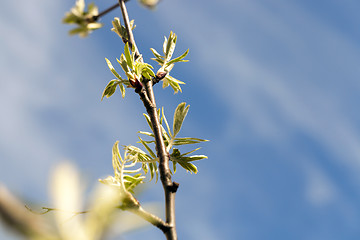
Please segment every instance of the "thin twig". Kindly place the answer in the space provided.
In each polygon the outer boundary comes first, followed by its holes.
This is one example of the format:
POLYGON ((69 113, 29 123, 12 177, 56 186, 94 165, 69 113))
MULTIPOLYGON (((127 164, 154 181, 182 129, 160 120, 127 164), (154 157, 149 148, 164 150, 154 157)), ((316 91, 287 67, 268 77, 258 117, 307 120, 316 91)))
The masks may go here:
POLYGON ((105 10, 101 12, 97 15, 97 19, 103 16, 104 15, 105 15, 111 11, 117 8, 118 7, 120 6, 118 4, 114 4, 114 5, 105 10))
POLYGON ((40 208, 45 211, 41 212, 39 212, 35 211, 29 207, 30 206, 25 205, 25 208, 31 212, 38 215, 43 215, 49 212, 53 211, 57 211, 70 213, 74 214, 74 216, 81 214, 84 214, 90 212, 86 210, 87 211, 69 211, 55 208, 45 207, 40 208))
POLYGON ((127 10, 125 3, 127 1, 123 0, 118 0, 118 4, 120 7, 122 12, 125 28, 126 28, 129 39, 129 44, 131 49, 134 48, 135 48, 135 59, 137 59, 140 55, 139 51, 136 45, 131 27, 130 28, 130 23, 128 15, 127 10))
MULTIPOLYGON (((87 19, 88 22, 95 22, 101 17, 105 15, 115 9, 119 7, 119 4, 117 3, 115 4, 99 13, 100 14, 90 17, 92 18, 87 19)), ((126 2, 130 0, 125 0, 125 2, 126 2)))

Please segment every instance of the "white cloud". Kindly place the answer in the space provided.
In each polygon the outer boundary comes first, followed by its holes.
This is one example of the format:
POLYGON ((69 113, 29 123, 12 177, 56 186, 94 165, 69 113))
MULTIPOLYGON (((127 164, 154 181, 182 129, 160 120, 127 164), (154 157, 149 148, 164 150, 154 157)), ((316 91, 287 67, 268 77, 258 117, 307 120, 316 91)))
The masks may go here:
MULTIPOLYGON (((181 39, 187 39, 193 46, 191 50, 197 55, 199 66, 207 76, 197 81, 202 81, 213 89, 213 94, 217 94, 224 103, 232 108, 233 118, 230 122, 233 129, 235 123, 246 118, 252 129, 260 137, 266 138, 275 143, 286 144, 294 132, 299 131, 307 134, 326 147, 327 150, 339 160, 347 163, 349 169, 355 168, 356 172, 360 171, 360 138, 357 132, 356 122, 347 115, 351 109, 346 108, 352 102, 348 98, 349 94, 354 96, 359 89, 359 85, 356 81, 359 75, 359 71, 354 64, 359 62, 359 48, 335 29, 321 21, 315 16, 301 8, 288 2, 273 6, 266 6, 253 1, 248 3, 239 2, 235 3, 223 2, 217 5, 219 12, 237 12, 238 16, 247 16, 247 22, 240 22, 232 15, 232 22, 226 22, 207 11, 200 11, 203 5, 176 3, 171 7, 178 10, 166 15, 167 19, 185 34, 181 39), (250 56, 244 44, 248 30, 242 33, 241 29, 248 24, 253 24, 248 28, 261 32, 271 40, 276 41, 281 45, 280 52, 289 51, 289 59, 284 59, 282 63, 277 57, 273 55, 274 64, 271 58, 259 59, 257 55, 250 56), (179 22, 177 14, 186 13, 186 18, 179 22), (290 64, 284 61, 296 61, 290 64)), ((234 137, 238 137, 237 131, 232 129, 225 138, 229 138, 234 133, 234 137)), ((256 43, 266 47, 267 39, 256 43)), ((257 47, 250 44, 251 49, 257 47)))
MULTIPOLYGON (((103 56, 98 54, 94 41, 84 40, 80 43, 75 37, 71 39, 73 44, 65 46, 64 39, 70 39, 65 31, 59 32, 64 7, 59 3, 38 0, 19 4, 11 1, 3 5, 0 16, 0 26, 3 31, 2 45, 0 46, 2 75, 0 94, 1 121, 0 128, 0 147, 2 166, 0 170, 0 180, 9 185, 13 190, 27 194, 31 193, 30 188, 40 192, 43 196, 47 194, 47 182, 49 169, 58 161, 69 157, 70 148, 78 146, 82 151, 89 142, 101 145, 103 139, 94 140, 97 128, 105 136, 111 138, 115 135, 121 139, 126 138, 131 132, 136 140, 136 131, 131 127, 137 124, 141 126, 147 124, 142 119, 130 121, 128 115, 138 114, 138 108, 134 108, 129 104, 119 104, 118 111, 114 111, 114 104, 117 98, 111 102, 105 100, 100 104, 101 88, 107 83, 103 76, 98 78, 90 58, 84 58, 81 54, 87 54, 90 48, 92 55, 100 58, 104 72, 108 73, 103 56), (49 111, 54 108, 67 122, 60 126, 46 125, 54 120, 49 111), (98 84, 91 80, 95 79, 104 81, 98 84), (123 127, 114 131, 114 127, 119 125, 123 127), (83 87, 84 91, 81 96, 78 92, 83 87), (95 71, 87 71, 88 65, 95 71), (51 115, 45 120, 43 114, 51 115), (81 136, 75 136, 71 134, 84 134, 81 136)), ((88 157, 92 149, 87 152, 79 152, 78 156, 88 157)), ((109 153, 109 169, 111 169, 111 144, 107 149, 109 153)), ((91 161, 88 159, 71 159, 82 162, 91 161)), ((97 163, 102 164, 103 159, 97 163)), ((110 73, 107 77, 112 78, 110 73)))
POLYGON ((307 182, 305 188, 305 195, 307 200, 313 205, 317 207, 322 207, 328 204, 330 204, 337 200, 337 193, 336 189, 329 176, 328 176, 318 167, 313 164, 308 164, 305 170, 307 176, 306 180, 307 182))

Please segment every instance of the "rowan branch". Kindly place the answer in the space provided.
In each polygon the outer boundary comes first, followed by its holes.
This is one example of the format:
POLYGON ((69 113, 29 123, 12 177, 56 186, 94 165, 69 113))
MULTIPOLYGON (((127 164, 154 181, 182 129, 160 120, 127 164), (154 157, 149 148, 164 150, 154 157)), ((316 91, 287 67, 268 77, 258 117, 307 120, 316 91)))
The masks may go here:
MULTIPOLYGON (((177 238, 176 228, 175 221, 175 194, 179 185, 178 183, 172 182, 171 177, 171 172, 169 166, 169 154, 166 150, 161 130, 161 127, 157 111, 155 99, 153 89, 153 82, 149 79, 143 79, 143 89, 136 91, 139 95, 143 103, 150 118, 155 138, 155 142, 157 155, 159 159, 159 164, 160 178, 164 189, 165 199, 165 207, 166 223, 169 227, 165 233, 167 240, 176 240, 177 238)), ((130 24, 129 18, 125 4, 125 0, 118 0, 122 13, 124 21, 125 27, 127 31, 129 38, 129 45, 133 48, 135 48, 135 56, 141 56, 138 49, 137 49, 136 45, 130 24)))

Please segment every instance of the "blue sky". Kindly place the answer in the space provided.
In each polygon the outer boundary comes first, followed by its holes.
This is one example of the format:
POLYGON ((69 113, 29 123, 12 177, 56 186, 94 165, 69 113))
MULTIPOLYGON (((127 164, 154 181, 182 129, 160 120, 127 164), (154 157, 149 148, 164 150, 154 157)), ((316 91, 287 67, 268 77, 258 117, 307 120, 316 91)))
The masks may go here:
MULTIPOLYGON (((359 3, 355 1, 287 1, 283 0, 170 1, 163 0, 155 12, 140 7, 135 1, 128 2, 128 11, 136 24, 135 37, 140 50, 147 60, 151 57, 149 48, 161 49, 163 37, 173 30, 178 36, 177 55, 190 48, 189 62, 176 65, 172 75, 186 83, 181 94, 173 95, 172 90, 156 86, 157 106, 163 106, 170 117, 178 103, 185 101, 191 105, 181 135, 210 139, 211 143, 201 144, 202 150, 209 158, 198 163, 199 174, 192 175, 180 170, 173 179, 181 184, 177 197, 177 221, 180 239, 358 239, 360 235, 360 117, 358 106, 360 87, 360 30, 359 3)), ((74 162, 82 171, 85 185, 95 184, 98 178, 112 174, 111 159, 111 148, 116 139, 122 144, 134 144, 137 140, 137 130, 147 130, 146 121, 141 117, 144 110, 137 96, 129 90, 124 100, 118 95, 100 102, 101 92, 112 76, 105 63, 105 57, 113 61, 121 54, 123 47, 121 40, 110 30, 112 17, 121 15, 119 10, 103 18, 104 28, 95 32, 85 39, 67 36, 68 27, 60 24, 64 13, 73 6, 74 1, 54 1, 34 0, 21 3, 8 1, 1 4, 0 21, 2 32, 0 43, 0 64, 2 75, 0 83, 0 181, 8 186, 14 193, 31 201, 48 203, 48 179, 55 166, 66 159, 74 162)), ((123 239, 159 239, 162 233, 149 227, 137 233, 128 233, 123 239)), ((151 185, 139 198, 145 202, 162 201, 161 185, 151 185)), ((111 5, 112 1, 97 1, 101 10, 111 5)), ((6 230, 0 227, 0 239, 10 239, 6 230)))

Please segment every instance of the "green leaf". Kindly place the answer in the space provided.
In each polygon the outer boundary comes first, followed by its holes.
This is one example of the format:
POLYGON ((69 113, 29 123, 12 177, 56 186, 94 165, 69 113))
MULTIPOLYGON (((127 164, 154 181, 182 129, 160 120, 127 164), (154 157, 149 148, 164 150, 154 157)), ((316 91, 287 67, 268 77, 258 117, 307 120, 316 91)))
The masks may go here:
POLYGON ((164 108, 162 108, 162 118, 167 128, 169 134, 171 138, 173 138, 170 128, 164 113, 164 108))
POLYGON ((85 1, 83 0, 79 0, 75 3, 75 7, 72 8, 71 11, 74 15, 81 16, 83 14, 85 7, 85 1))
POLYGON ((123 160, 120 154, 118 146, 119 141, 116 141, 114 145, 113 144, 112 153, 112 163, 114 171, 115 176, 116 176, 118 171, 121 169, 121 165, 123 162, 123 160))
POLYGON ((155 49, 151 48, 150 49, 155 57, 157 58, 155 59, 162 59, 163 61, 163 58, 155 49))
POLYGON ((124 149, 129 152, 130 155, 135 156, 136 156, 138 162, 142 162, 141 163, 154 161, 151 157, 139 148, 136 147, 131 145, 127 145, 129 146, 124 146, 124 149))
POLYGON ((206 142, 210 140, 201 139, 197 138, 186 137, 184 138, 176 138, 174 141, 174 145, 181 145, 194 144, 202 142, 206 142))
POLYGON ((116 33, 117 33, 120 38, 123 38, 124 36, 124 29, 120 22, 120 19, 116 17, 115 17, 113 21, 112 22, 113 28, 111 30, 116 33))
POLYGON ((175 174, 176 170, 176 164, 177 162, 176 161, 172 161, 173 165, 173 171, 175 174))
POLYGON ((181 156, 185 156, 190 154, 194 152, 199 150, 200 149, 202 148, 197 148, 193 150, 183 154, 181 154, 181 156))
POLYGON ((178 93, 179 91, 182 92, 182 90, 179 84, 185 84, 185 83, 176 79, 171 76, 168 75, 165 77, 168 81, 170 85, 174 91, 174 94, 178 93))
MULTIPOLYGON (((175 49, 177 37, 171 30, 169 37, 166 42, 166 46, 164 50, 165 58, 165 62, 168 62, 171 58, 175 49)), ((165 46, 165 41, 164 44, 165 46)))
POLYGON ((134 66, 133 59, 131 55, 128 42, 125 45, 124 50, 124 54, 126 59, 127 65, 128 65, 130 69, 134 69, 134 66))
POLYGON ((95 30, 100 28, 104 25, 101 23, 93 22, 95 23, 91 23, 87 24, 87 30, 95 30))
POLYGON ((195 155, 187 157, 182 157, 181 159, 188 162, 200 160, 205 159, 209 158, 208 157, 204 155, 195 155))
POLYGON ((98 8, 94 3, 90 3, 88 6, 88 10, 87 15, 93 16, 98 15, 98 8))
POLYGON ((145 141, 143 141, 139 136, 140 141, 149 153, 150 153, 151 157, 153 157, 155 160, 156 156, 149 146, 147 145, 145 141))
POLYGON ((105 96, 108 98, 113 95, 116 89, 117 85, 121 85, 119 80, 115 79, 112 80, 111 80, 105 88, 102 94, 102 95, 101 99, 102 101, 105 96))
POLYGON ((157 164, 158 160, 157 158, 152 158, 147 154, 140 149, 134 146, 130 146, 125 146, 126 150, 129 151, 130 154, 134 156, 137 156, 137 161, 143 163, 142 166, 143 171, 146 173, 147 173, 149 169, 150 172, 150 182, 155 176, 156 178, 156 182, 158 179, 158 168, 156 164, 157 164))
POLYGON ((183 168, 192 173, 193 171, 196 174, 198 172, 197 167, 193 164, 189 162, 185 162, 180 161, 176 163, 180 163, 178 164, 181 165, 183 168))
POLYGON ((184 59, 187 55, 189 51, 189 48, 187 51, 180 56, 174 59, 173 59, 165 64, 167 65, 165 66, 168 66, 177 62, 188 62, 188 60, 183 60, 183 57, 184 59))
POLYGON ((114 75, 117 79, 122 80, 121 76, 117 73, 112 64, 106 57, 105 59, 110 70, 114 75))
POLYGON ((186 103, 184 102, 180 104, 179 104, 175 111, 174 115, 173 126, 173 135, 174 137, 177 135, 181 128, 184 120, 188 112, 189 106, 189 105, 185 107, 186 103))
POLYGON ((120 152, 118 146, 118 141, 113 145, 112 152, 112 161, 114 172, 114 177, 110 176, 105 179, 99 181, 105 184, 113 186, 119 188, 121 192, 119 193, 125 193, 130 194, 137 185, 143 182, 144 177, 140 172, 142 168, 132 169, 137 162, 138 155, 129 155, 127 150, 125 150, 124 158, 121 157, 120 152))
POLYGON ((168 146, 169 142, 170 144, 171 139, 169 135, 166 131, 164 127, 162 125, 160 126, 164 140, 165 145, 168 146))
POLYGON ((162 87, 165 88, 169 86, 170 85, 168 79, 167 81, 166 76, 163 80, 163 84, 162 87))
POLYGON ((143 114, 146 120, 152 131, 153 131, 152 125, 150 117, 146 114, 145 113, 143 114))
POLYGON ((73 35, 80 34, 80 33, 87 34, 87 29, 81 26, 82 27, 75 28, 69 31, 69 35, 73 35))
POLYGON ((136 62, 135 69, 135 71, 138 76, 142 76, 147 79, 150 79, 155 76, 154 72, 152 70, 153 67, 149 64, 140 62, 136 62))
POLYGON ((127 73, 131 72, 126 62, 126 60, 124 54, 121 54, 120 59, 120 60, 117 59, 118 62, 122 68, 125 73, 127 73))
MULTIPOLYGON (((165 57, 166 55, 168 41, 167 37, 164 36, 163 51, 165 57)), ((164 59, 165 61, 165 58, 164 59)))
POLYGON ((119 84, 120 92, 121 90, 122 98, 126 97, 125 96, 125 88, 123 84, 119 84))
POLYGON ((149 132, 139 131, 138 133, 146 135, 152 137, 154 137, 154 134, 149 132))

